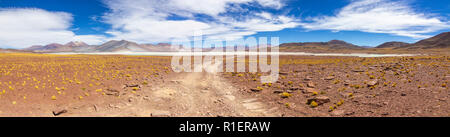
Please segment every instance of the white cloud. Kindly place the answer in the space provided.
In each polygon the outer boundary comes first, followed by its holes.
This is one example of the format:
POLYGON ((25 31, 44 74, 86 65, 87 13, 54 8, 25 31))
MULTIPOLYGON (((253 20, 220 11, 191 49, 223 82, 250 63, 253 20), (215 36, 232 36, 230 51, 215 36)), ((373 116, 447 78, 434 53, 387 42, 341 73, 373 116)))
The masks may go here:
POLYGON ((113 35, 113 39, 126 39, 142 43, 155 42, 167 42, 172 39, 181 38, 186 38, 194 35, 194 32, 202 31, 207 37, 222 39, 229 38, 238 38, 264 31, 276 31, 288 28, 299 26, 293 18, 280 15, 276 15, 266 12, 249 12, 241 9, 240 5, 245 4, 255 4, 263 9, 280 9, 283 5, 280 0, 188 0, 170 0, 166 1, 154 0, 108 0, 104 2, 112 10, 103 16, 104 21, 114 27, 106 33, 113 35), (206 16, 201 18, 195 18, 198 14, 206 16), (174 16, 182 19, 170 19, 174 16), (246 14, 240 14, 234 12, 241 12, 246 14), (229 12, 234 14, 228 15, 229 12))
POLYGON ((73 19, 71 14, 63 12, 51 12, 44 10, 40 9, 18 8, 10 8, 6 9, 0 9, 0 47, 20 48, 24 48, 28 47, 32 45, 43 45, 51 43, 65 43, 74 40, 80 40, 92 42, 91 44, 95 44, 100 41, 88 40, 94 37, 100 38, 98 36, 92 35, 85 35, 77 36, 71 31, 69 29, 72 24, 71 23, 73 19))
POLYGON ((283 7, 285 5, 280 1, 282 0, 257 0, 257 2, 261 5, 265 7, 271 7, 275 9, 279 9, 283 7))
POLYGON ((429 37, 426 33, 436 32, 437 31, 450 28, 450 23, 442 20, 438 17, 427 16, 423 13, 419 13, 413 10, 408 4, 396 1, 397 2, 386 0, 354 0, 348 5, 339 10, 335 16, 329 16, 313 17, 312 22, 300 24, 305 28, 311 30, 321 30, 344 31, 360 31, 374 33, 384 33, 415 38, 424 38, 429 37))

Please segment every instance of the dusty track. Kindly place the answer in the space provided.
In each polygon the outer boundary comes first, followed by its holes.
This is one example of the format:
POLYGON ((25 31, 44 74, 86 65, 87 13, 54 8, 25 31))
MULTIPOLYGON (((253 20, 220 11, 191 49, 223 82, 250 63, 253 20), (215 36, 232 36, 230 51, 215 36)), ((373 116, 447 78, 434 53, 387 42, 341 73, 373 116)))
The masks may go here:
MULTIPOLYGON (((215 73, 209 73, 205 72, 197 73, 180 73, 176 74, 171 77, 161 85, 145 88, 138 94, 127 94, 121 97, 123 99, 112 101, 107 101, 101 104, 93 105, 83 105, 80 107, 69 107, 69 113, 60 116, 91 116, 124 117, 130 116, 145 117, 223 117, 234 117, 238 116, 251 117, 281 116, 275 112, 278 108, 274 107, 270 107, 256 98, 246 97, 224 79, 215 73)), ((210 66, 206 69, 215 69, 210 66)))
POLYGON ((246 98, 238 94, 236 89, 226 82, 226 81, 214 74, 206 73, 184 73, 173 79, 170 83, 162 86, 157 90, 152 92, 152 99, 154 104, 160 104, 157 112, 163 112, 172 116, 274 116, 272 109, 269 108, 263 103, 254 98, 246 98))

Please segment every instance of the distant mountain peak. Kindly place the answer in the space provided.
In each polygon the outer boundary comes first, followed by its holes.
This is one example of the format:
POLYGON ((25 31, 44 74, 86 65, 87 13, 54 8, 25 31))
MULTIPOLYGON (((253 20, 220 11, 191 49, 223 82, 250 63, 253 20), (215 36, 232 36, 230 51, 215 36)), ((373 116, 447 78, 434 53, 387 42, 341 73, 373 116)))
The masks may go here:
POLYGON ((124 51, 139 52, 143 52, 147 51, 145 47, 134 42, 132 42, 125 40, 121 40, 119 41, 115 40, 111 40, 97 47, 96 46, 96 51, 101 52, 119 52, 124 51))
POLYGON ((416 43, 403 47, 401 48, 416 49, 437 49, 446 48, 450 48, 450 32, 444 32, 442 33, 430 38, 422 40, 416 43))
POLYGON ((296 43, 285 43, 280 45, 280 47, 283 47, 288 48, 293 51, 315 50, 323 50, 321 51, 330 50, 351 49, 365 49, 365 48, 340 40, 330 40, 332 41, 324 42, 314 42, 296 43))
POLYGON ((350 44, 346 42, 341 40, 332 40, 327 43, 332 44, 350 44))
POLYGON ((395 41, 391 41, 393 42, 387 42, 380 45, 375 48, 398 48, 403 47, 411 44, 408 43, 395 41))
POLYGON ((66 46, 77 47, 83 46, 87 46, 89 45, 81 41, 72 41, 64 45, 66 46))

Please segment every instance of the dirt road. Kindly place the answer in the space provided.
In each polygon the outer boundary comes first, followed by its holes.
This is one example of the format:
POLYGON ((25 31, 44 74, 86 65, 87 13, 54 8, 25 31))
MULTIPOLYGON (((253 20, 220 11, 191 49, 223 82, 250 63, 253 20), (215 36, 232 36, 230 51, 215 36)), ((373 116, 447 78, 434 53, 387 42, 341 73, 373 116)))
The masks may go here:
POLYGON ((178 73, 167 79, 163 84, 150 87, 143 87, 141 91, 137 94, 126 94, 121 96, 119 100, 106 101, 102 103, 93 105, 77 105, 80 107, 66 107, 69 112, 60 116, 90 116, 125 117, 129 116, 146 117, 220 117, 231 117, 242 116, 246 117, 263 116, 281 116, 275 111, 279 108, 274 107, 270 107, 261 100, 249 97, 241 93, 224 79, 214 71, 217 66, 207 66, 205 69, 214 70, 211 73, 206 72, 194 73, 178 73))

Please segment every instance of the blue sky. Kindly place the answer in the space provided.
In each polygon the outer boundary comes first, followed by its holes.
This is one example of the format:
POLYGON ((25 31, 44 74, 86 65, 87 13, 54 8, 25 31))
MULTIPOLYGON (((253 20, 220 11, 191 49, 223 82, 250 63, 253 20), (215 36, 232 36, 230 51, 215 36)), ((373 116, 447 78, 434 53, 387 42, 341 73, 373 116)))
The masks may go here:
POLYGON ((124 39, 141 43, 147 43, 170 42, 170 40, 189 37, 200 30, 206 38, 219 39, 229 38, 233 39, 251 36, 261 37, 272 36, 280 37, 280 43, 293 42, 307 42, 326 41, 337 39, 363 46, 375 46, 388 41, 401 41, 411 43, 450 30, 449 18, 450 14, 450 1, 436 0, 213 0, 119 0, 0 0, 0 48, 22 48, 34 45, 43 45, 51 43, 66 43, 70 41, 83 41, 89 44, 100 44, 109 40, 117 40, 124 39))

